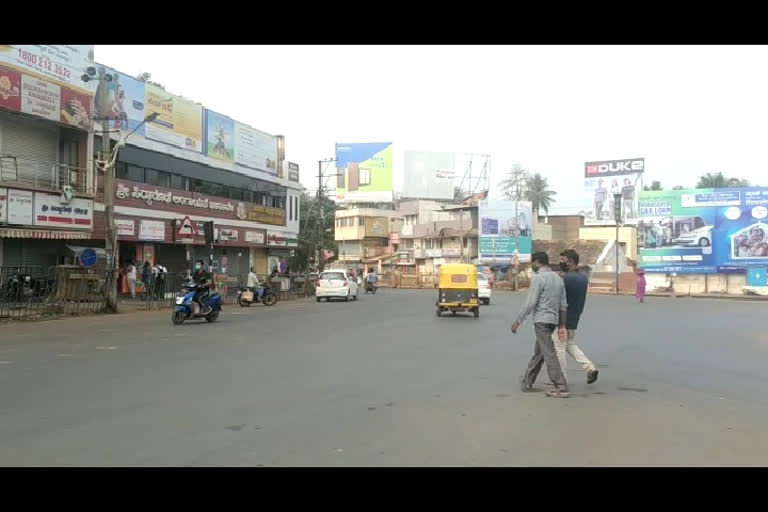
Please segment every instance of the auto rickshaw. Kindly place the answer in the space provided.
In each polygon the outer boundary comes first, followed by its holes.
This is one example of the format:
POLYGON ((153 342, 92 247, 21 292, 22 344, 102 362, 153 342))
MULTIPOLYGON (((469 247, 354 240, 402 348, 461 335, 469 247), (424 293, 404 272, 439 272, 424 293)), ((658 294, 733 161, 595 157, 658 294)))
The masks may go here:
POLYGON ((478 293, 477 268, 469 264, 445 264, 440 267, 438 297, 436 305, 436 315, 441 318, 443 311, 450 311, 454 315, 461 311, 472 311, 475 318, 479 318, 480 308, 478 293))

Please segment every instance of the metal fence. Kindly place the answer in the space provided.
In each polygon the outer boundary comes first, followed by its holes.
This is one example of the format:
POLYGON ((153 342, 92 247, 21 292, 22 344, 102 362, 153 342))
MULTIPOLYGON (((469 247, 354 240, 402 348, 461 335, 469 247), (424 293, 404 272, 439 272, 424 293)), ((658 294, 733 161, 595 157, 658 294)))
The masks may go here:
MULTIPOLYGON (((138 280, 133 298, 124 283, 125 276, 100 270, 88 270, 74 265, 50 267, 46 269, 39 267, 0 267, 0 321, 44 318, 44 317, 101 313, 106 307, 106 285, 109 279, 115 279, 118 291, 118 301, 120 309, 133 306, 140 310, 154 310, 172 308, 175 304, 175 299, 188 279, 185 274, 154 274, 147 283, 138 280)), ((287 276, 258 276, 261 282, 268 282, 277 293, 279 300, 290 301, 314 295, 314 280, 310 275, 298 274, 287 276)), ((239 288, 247 285, 248 274, 214 275, 215 290, 223 295, 223 304, 236 305, 239 288)))
POLYGON ((9 155, 0 155, 0 181, 5 182, 10 185, 14 183, 27 186, 52 190, 62 190, 65 185, 71 187, 75 192, 92 194, 96 191, 92 181, 88 179, 87 169, 52 162, 40 161, 9 155))
POLYGON ((104 310, 105 302, 105 284, 109 274, 103 271, 92 271, 70 266, 44 268, 36 267, 0 267, 0 320, 34 319, 49 316, 97 313, 104 310))

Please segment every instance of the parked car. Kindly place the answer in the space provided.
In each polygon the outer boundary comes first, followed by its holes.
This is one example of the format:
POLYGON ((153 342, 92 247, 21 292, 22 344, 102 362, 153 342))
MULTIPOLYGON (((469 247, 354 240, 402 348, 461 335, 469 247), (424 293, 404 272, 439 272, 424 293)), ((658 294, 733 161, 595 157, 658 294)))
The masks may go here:
POLYGON ((491 301, 491 295, 492 293, 489 281, 484 274, 478 272, 478 296, 482 304, 489 305, 491 301))
POLYGON ((352 279, 346 270, 333 270, 323 272, 317 280, 315 292, 317 302, 324 298, 327 302, 334 298, 343 299, 347 301, 354 300, 358 300, 359 296, 357 280, 352 279))

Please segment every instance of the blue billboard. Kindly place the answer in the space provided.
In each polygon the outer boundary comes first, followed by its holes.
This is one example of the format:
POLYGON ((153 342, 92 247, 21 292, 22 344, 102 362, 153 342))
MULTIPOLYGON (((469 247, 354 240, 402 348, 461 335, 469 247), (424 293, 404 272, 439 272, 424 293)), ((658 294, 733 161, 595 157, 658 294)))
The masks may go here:
POLYGON ((705 189, 641 192, 639 199, 638 241, 639 265, 647 272, 676 273, 744 273, 747 268, 768 265, 768 188, 742 188, 738 189, 705 189))

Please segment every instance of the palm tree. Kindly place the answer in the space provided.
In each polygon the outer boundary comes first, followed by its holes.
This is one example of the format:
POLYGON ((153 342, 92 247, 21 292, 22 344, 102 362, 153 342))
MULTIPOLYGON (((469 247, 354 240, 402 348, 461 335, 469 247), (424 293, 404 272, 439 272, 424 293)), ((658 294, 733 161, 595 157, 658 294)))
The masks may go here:
POLYGON ((549 189, 547 178, 542 177, 540 173, 536 173, 526 179, 526 189, 524 195, 525 199, 532 203, 532 208, 535 218, 538 219, 540 210, 547 214, 550 206, 556 201, 553 197, 557 193, 549 189))
POLYGON ((745 179, 733 178, 729 178, 727 181, 727 187, 736 188, 747 188, 751 186, 749 181, 745 179))

